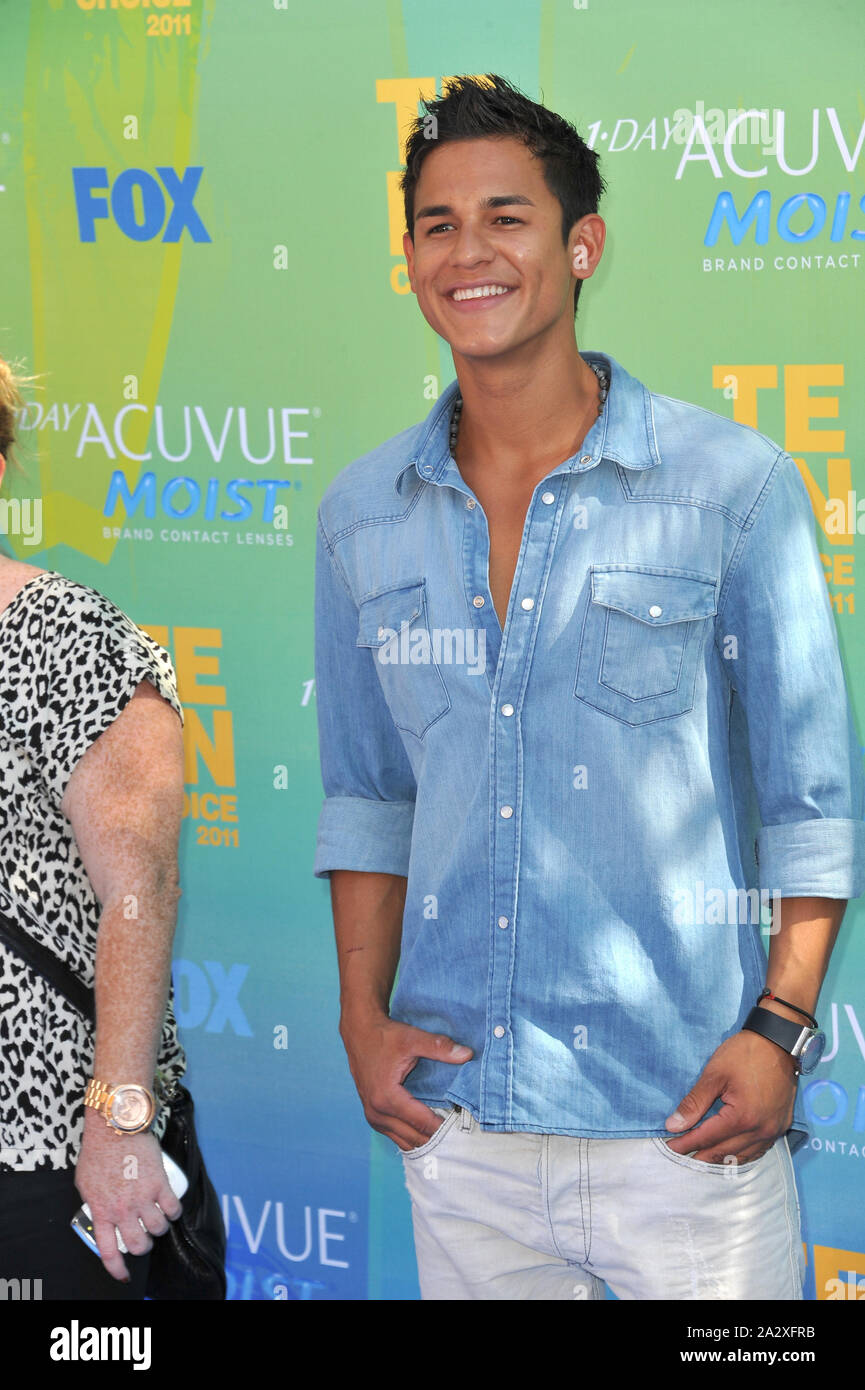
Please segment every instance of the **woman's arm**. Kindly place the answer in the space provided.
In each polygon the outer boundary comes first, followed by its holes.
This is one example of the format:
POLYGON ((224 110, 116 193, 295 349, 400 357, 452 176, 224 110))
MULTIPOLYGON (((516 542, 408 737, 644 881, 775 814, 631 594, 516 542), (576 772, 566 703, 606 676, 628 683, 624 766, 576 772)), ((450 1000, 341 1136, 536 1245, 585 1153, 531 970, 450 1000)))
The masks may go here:
MULTIPOLYGON (((87 750, 72 773, 60 806, 71 824, 84 866, 102 907, 95 964, 96 1034, 92 1076, 108 1084, 138 1083, 153 1091, 155 1068, 167 998, 179 887, 177 855, 183 796, 183 755, 181 725, 177 714, 148 681, 141 682, 124 710, 87 750)), ((140 1219, 151 1234, 161 1234, 182 1209, 165 1180, 158 1143, 151 1133, 120 1137, 99 1113, 88 1107, 75 1183, 92 1210, 95 1237, 108 1273, 122 1280, 128 1272, 116 1245, 114 1226, 118 1226, 131 1253, 142 1254, 153 1244, 138 1223, 140 1219)))

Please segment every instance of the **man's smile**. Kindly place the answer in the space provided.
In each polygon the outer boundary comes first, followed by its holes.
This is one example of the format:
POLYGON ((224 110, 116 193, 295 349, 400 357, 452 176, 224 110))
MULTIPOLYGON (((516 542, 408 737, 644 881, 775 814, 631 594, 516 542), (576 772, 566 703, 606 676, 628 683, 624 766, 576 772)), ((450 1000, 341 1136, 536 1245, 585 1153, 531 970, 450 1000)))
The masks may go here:
POLYGON ((449 301, 462 310, 474 311, 480 308, 485 308, 515 292, 516 287, 504 285, 498 282, 486 282, 482 284, 458 286, 447 292, 445 296, 449 301))

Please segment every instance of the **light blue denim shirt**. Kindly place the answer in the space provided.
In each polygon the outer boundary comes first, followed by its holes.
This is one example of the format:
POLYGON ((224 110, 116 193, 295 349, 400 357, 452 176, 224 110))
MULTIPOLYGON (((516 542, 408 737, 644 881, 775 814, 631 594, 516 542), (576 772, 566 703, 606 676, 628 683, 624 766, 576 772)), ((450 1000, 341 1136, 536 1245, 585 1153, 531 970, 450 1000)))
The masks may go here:
MULTIPOLYGON (((712 412, 651 391, 607 354, 585 352, 612 375, 607 404, 578 451, 537 483, 528 508, 503 632, 488 583, 489 532, 484 511, 450 454, 447 431, 458 383, 446 388, 426 419, 353 462, 326 489, 319 508, 316 572, 316 689, 323 788, 314 874, 347 868, 408 876, 399 971, 390 1016, 471 1046, 475 1056, 458 1067, 421 1058, 404 1083, 415 1098, 466 1106, 484 1128, 601 1137, 667 1135, 664 1123, 721 1042, 739 1029, 764 984, 772 899, 806 894, 851 899, 865 890, 862 763, 807 491, 793 459, 768 437, 712 412)), ((806 1137, 800 1082, 790 1146, 806 1137)))

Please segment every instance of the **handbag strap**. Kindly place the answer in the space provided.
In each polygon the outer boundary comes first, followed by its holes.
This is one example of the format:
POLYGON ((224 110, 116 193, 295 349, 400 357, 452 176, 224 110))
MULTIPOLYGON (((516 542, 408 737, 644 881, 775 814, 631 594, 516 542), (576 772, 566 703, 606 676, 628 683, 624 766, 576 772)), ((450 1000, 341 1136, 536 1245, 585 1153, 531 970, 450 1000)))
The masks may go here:
MULTIPOLYGON (((35 971, 40 974, 95 1027, 95 992, 76 976, 73 971, 56 957, 51 951, 28 934, 14 921, 0 911, 0 941, 4 942, 35 971)), ((165 1105, 191 1103, 191 1096, 178 1081, 162 1083, 157 1072, 156 1091, 158 1099, 165 1105)))
POLYGON ((95 1024, 95 1002, 93 989, 84 984, 75 974, 46 947, 33 938, 11 919, 0 911, 0 938, 35 971, 40 974, 90 1022, 95 1024))

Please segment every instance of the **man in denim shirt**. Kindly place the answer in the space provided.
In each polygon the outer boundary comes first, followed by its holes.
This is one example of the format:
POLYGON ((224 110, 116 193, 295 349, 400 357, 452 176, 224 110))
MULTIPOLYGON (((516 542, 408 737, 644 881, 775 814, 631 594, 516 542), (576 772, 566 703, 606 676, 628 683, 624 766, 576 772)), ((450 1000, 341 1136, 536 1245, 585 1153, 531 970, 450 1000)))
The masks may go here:
POLYGON ((419 118, 407 144, 405 249, 412 288, 427 321, 451 345, 457 376, 423 421, 348 466, 325 491, 319 511, 316 581, 316 681, 324 794, 314 872, 330 878, 341 978, 341 1034, 368 1122, 401 1149, 411 1199, 422 1296, 433 1299, 601 1298, 674 1299, 801 1299, 804 1264, 790 1149, 807 1136, 796 1078, 817 1063, 821 1039, 813 1014, 846 901, 865 889, 861 760, 807 493, 791 457, 759 432, 648 389, 607 353, 577 351, 573 322, 581 281, 594 273, 605 244, 597 157, 566 122, 498 79, 458 79, 426 110, 438 120, 435 141, 419 118))

